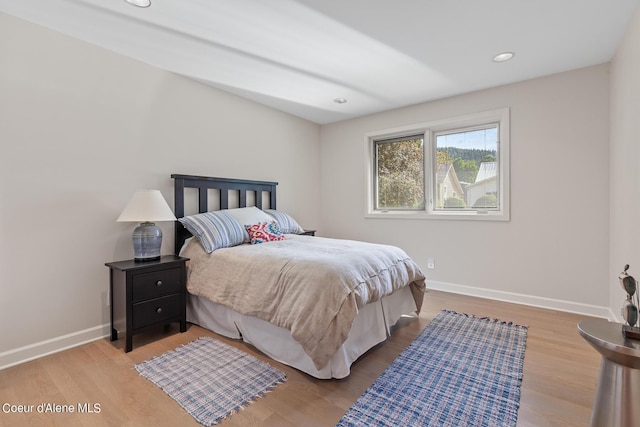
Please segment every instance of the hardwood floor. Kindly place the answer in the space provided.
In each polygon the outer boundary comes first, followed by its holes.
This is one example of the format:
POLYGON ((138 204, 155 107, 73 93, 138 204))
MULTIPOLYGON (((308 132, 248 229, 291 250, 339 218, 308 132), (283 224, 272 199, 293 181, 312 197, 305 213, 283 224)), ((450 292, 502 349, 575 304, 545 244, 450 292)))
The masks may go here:
POLYGON ((135 364, 203 336, 213 336, 232 345, 237 346, 285 371, 287 375, 286 383, 219 425, 227 427, 242 426, 334 426, 353 403, 442 308, 482 316, 487 316, 529 326, 520 406, 517 426, 588 426, 601 357, 577 333, 577 322, 588 318, 578 315, 428 290, 421 315, 416 319, 403 319, 390 338, 369 352, 353 365, 351 376, 343 380, 318 380, 271 360, 242 343, 226 339, 193 325, 183 334, 172 328, 166 335, 161 331, 135 336, 133 352, 123 353, 123 338, 113 344, 107 339, 101 340, 0 371, 0 404, 34 405, 34 413, 4 413, 0 406, 0 426, 196 426, 200 425, 161 390, 137 374, 135 364), (76 412, 39 414, 35 410, 39 403, 73 406, 76 412), (92 409, 94 413, 78 413, 78 403, 92 409))

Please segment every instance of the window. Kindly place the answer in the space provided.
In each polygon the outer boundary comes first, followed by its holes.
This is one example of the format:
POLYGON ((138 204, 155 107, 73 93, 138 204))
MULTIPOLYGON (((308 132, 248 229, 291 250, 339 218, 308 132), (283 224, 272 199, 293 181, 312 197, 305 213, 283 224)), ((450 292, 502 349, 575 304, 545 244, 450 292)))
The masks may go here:
POLYGON ((377 175, 376 186, 376 209, 383 210, 423 210, 425 205, 424 150, 424 140, 423 135, 414 135, 405 137, 379 140, 375 141, 375 154, 377 175))
POLYGON ((368 182, 367 217, 475 219, 509 220, 509 109, 502 109, 478 114, 372 133, 366 136, 368 182))

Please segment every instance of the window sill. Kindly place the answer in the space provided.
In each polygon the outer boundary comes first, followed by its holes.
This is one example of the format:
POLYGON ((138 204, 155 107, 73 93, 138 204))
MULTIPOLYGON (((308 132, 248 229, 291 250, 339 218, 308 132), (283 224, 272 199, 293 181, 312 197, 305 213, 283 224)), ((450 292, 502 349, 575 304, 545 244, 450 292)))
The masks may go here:
POLYGON ((422 220, 454 220, 477 221, 501 221, 505 222, 510 220, 509 214, 504 212, 454 212, 432 212, 434 213, 403 211, 374 211, 365 213, 365 219, 399 219, 422 220))

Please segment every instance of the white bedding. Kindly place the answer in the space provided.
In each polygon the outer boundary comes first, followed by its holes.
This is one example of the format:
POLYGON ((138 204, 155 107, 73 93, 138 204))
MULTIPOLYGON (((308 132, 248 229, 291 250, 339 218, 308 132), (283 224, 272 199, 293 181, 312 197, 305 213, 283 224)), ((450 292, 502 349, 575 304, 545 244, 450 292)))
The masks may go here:
POLYGON ((208 255, 196 241, 191 241, 182 253, 189 258, 187 287, 191 295, 188 311, 190 321, 227 336, 244 339, 275 359, 291 365, 320 378, 348 376, 350 364, 366 350, 386 338, 389 328, 403 314, 419 311, 424 289, 424 276, 415 263, 398 247, 352 241, 305 236, 287 235, 287 239, 255 245, 244 245, 219 249, 208 255), (263 333, 272 339, 263 339, 263 333))

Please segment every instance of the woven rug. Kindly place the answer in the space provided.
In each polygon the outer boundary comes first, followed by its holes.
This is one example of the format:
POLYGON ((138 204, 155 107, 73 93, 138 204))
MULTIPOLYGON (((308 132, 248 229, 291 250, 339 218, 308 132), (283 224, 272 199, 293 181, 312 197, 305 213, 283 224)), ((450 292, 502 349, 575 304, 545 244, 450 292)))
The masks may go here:
POLYGON ((136 365, 136 370, 144 377, 162 389, 200 423, 206 426, 215 425, 285 381, 286 375, 268 364, 236 348, 209 337, 203 337, 136 365))
POLYGON ((487 318, 479 318, 446 310, 439 313, 409 346, 383 373, 356 402, 339 422, 337 426, 488 426, 515 426, 520 397, 520 390, 527 333, 527 327, 487 318))

